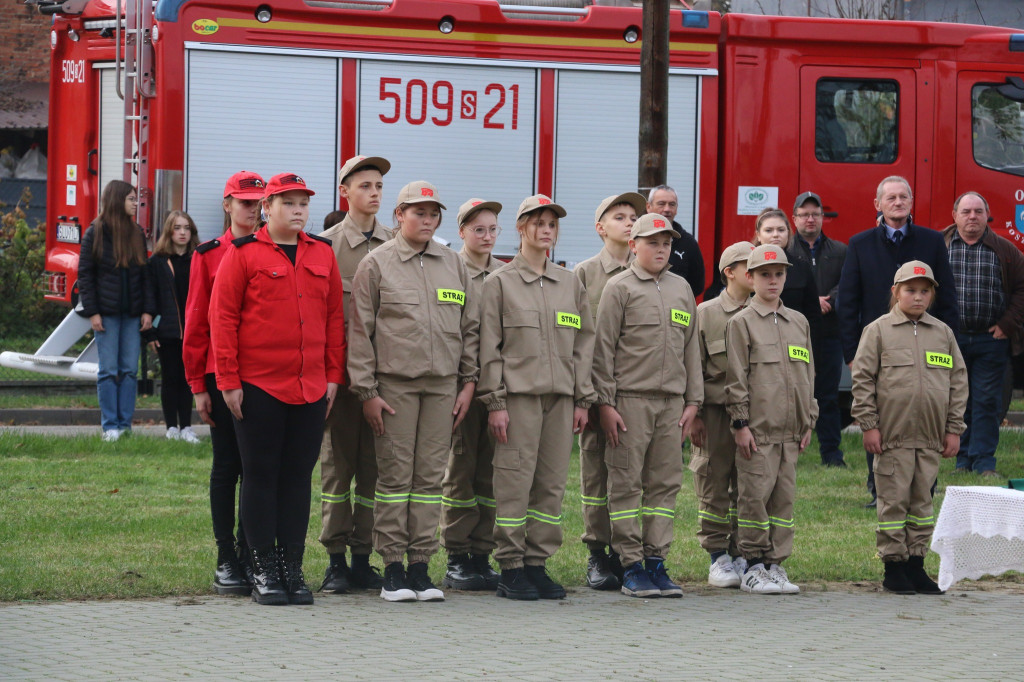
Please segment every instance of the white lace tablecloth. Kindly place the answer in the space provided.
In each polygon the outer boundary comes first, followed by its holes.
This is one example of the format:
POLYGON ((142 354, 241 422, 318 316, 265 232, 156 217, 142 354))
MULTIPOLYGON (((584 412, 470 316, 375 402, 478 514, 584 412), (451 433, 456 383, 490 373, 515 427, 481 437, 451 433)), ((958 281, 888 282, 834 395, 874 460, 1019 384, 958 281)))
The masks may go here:
POLYGON ((985 575, 998 575, 1011 570, 1024 572, 1024 491, 982 486, 953 486, 947 487, 930 548, 940 556, 939 587, 946 590, 961 579, 977 579, 985 575))

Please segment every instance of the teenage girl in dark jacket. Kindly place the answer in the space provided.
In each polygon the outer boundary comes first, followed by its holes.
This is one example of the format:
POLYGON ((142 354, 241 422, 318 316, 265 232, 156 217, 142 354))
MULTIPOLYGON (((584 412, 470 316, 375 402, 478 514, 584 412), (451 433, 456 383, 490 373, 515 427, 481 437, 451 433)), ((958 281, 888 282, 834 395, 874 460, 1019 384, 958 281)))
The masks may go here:
POLYGON ((114 441, 130 429, 135 406, 138 364, 141 342, 140 331, 150 329, 155 309, 148 281, 145 237, 140 226, 133 222, 139 199, 130 183, 114 180, 107 184, 102 194, 100 214, 86 230, 81 245, 78 274, 78 281, 81 309, 77 312, 90 320, 99 352, 97 388, 104 440, 114 441))
POLYGON ((179 439, 198 444, 199 439, 191 427, 192 393, 186 380, 182 356, 183 346, 184 313, 187 299, 192 254, 199 242, 197 228, 189 215, 178 209, 170 213, 164 222, 163 229, 149 261, 150 283, 159 316, 158 324, 143 335, 150 347, 159 354, 161 370, 161 399, 168 439, 179 439))

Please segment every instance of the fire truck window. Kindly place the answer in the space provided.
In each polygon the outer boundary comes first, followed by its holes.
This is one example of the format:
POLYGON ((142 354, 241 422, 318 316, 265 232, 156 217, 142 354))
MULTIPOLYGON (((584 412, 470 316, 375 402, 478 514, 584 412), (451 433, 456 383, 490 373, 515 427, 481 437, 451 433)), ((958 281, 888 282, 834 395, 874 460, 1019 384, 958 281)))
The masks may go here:
POLYGON ((820 79, 817 84, 816 94, 815 149, 816 158, 821 162, 890 164, 896 160, 898 148, 898 101, 899 87, 895 81, 877 80, 820 79))
POLYGON ((1024 177, 1024 104, 1009 98, 998 91, 1002 84, 977 84, 972 89, 972 112, 973 150, 975 162, 983 167, 1024 177))

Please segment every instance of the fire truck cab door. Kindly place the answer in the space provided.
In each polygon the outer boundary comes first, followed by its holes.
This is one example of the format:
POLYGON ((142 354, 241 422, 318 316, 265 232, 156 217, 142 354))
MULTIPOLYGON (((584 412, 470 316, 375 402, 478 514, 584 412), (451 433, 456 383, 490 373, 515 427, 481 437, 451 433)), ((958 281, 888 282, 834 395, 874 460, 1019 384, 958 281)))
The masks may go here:
MULTIPOLYGON (((916 118, 915 71, 909 68, 856 68, 844 66, 805 66, 801 69, 799 183, 797 192, 813 191, 822 197, 826 214, 824 229, 825 233, 844 242, 851 236, 874 224, 875 216, 872 200, 879 180, 890 175, 902 175, 913 184, 915 179, 916 118)), ((779 197, 783 210, 791 210, 790 198, 779 197)))

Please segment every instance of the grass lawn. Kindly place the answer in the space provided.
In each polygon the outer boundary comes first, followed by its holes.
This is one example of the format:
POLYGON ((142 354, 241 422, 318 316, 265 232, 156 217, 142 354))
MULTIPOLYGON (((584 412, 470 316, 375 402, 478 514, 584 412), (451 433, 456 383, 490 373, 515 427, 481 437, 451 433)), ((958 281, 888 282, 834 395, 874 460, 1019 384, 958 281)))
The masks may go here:
MULTIPOLYGON (((0 391, 0 409, 29 409, 33 408, 56 409, 73 409, 98 408, 98 398, 95 389, 90 391, 78 392, 53 392, 33 394, 22 391, 0 391)), ((161 408, 160 395, 139 395, 136 400, 136 409, 153 408, 161 408)), ((41 376, 33 373, 34 378, 41 376)))
MULTIPOLYGON (((96 436, 71 438, 0 432, 0 601, 210 594, 215 557, 208 503, 210 448, 138 435, 109 445, 96 436)), ((792 578, 807 589, 829 589, 831 582, 880 581, 882 567, 875 557, 875 511, 861 508, 868 498, 864 486, 866 470, 859 434, 843 435, 849 470, 822 469, 814 443, 800 459, 797 478, 795 554, 786 564, 792 578)), ((676 540, 667 562, 673 577, 697 585, 706 583, 707 557, 696 542, 696 503, 688 470, 677 503, 676 540)), ((578 458, 574 455, 564 507, 565 545, 548 564, 554 577, 570 586, 582 586, 586 552, 578 539, 582 530, 578 482, 578 458)), ((1001 480, 953 473, 953 460, 943 460, 935 505, 941 505, 945 485, 1005 484, 1006 475, 1019 476, 1024 466, 1024 432, 1003 430, 998 458, 1001 480)), ((318 588, 327 558, 317 539, 320 528, 319 473, 314 473, 305 569, 310 583, 318 588)), ((432 561, 431 574, 439 583, 446 555, 442 550, 432 561)), ((1022 577, 1014 574, 999 581, 1024 584, 1022 577)), ((928 570, 937 572, 937 556, 929 555, 928 570)))

